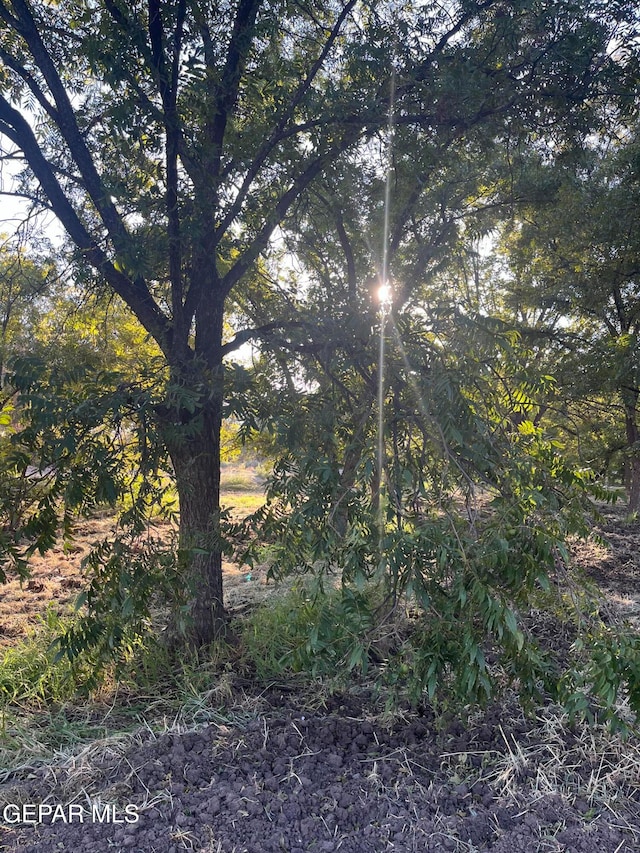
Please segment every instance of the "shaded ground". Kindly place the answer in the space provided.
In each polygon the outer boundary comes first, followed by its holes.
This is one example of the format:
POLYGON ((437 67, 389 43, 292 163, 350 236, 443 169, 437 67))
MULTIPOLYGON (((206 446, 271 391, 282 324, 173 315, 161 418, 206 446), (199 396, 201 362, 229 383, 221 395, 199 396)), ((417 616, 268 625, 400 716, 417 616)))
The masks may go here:
MULTIPOLYGON (((237 688, 222 710, 215 696, 202 711, 202 724, 187 730, 178 722, 168 723, 161 732, 142 729, 138 734, 97 743, 69 759, 19 768, 0 777, 0 847, 10 851, 145 851, 205 850, 226 853, 337 851, 356 853, 427 851, 518 853, 629 853, 640 850, 640 742, 633 738, 625 743, 602 732, 570 727, 557 710, 548 707, 534 720, 525 720, 515 704, 495 707, 462 723, 436 724, 428 708, 389 718, 368 694, 302 700, 282 695, 274 686, 267 694, 238 702, 237 688), (60 806, 55 823, 10 823, 17 818, 38 816, 17 807, 23 804, 60 806)), ((614 606, 633 618, 638 606, 640 566, 640 524, 626 524, 623 510, 608 511, 602 534, 612 542, 610 552, 593 545, 575 553, 585 571, 609 590, 614 606)))
POLYGON ((588 579, 596 583, 605 595, 607 604, 613 607, 615 611, 631 622, 636 628, 640 629, 640 518, 629 519, 625 508, 621 506, 601 508, 603 522, 594 530, 603 540, 602 545, 596 542, 580 543, 574 549, 572 556, 574 565, 580 567, 588 579))
POLYGON ((640 590, 640 519, 628 518, 626 508, 622 506, 600 507, 604 522, 597 526, 595 532, 601 536, 605 544, 601 545, 597 544, 581 543, 575 554, 575 562, 583 568, 585 572, 605 589, 611 589, 620 592, 638 594, 640 590))
MULTIPOLYGON (((16 580, 0 586, 0 653, 26 636, 41 619, 47 606, 57 615, 69 613, 80 591, 85 585, 81 563, 95 545, 112 535, 115 528, 113 514, 107 512, 77 522, 74 541, 65 547, 60 543, 44 556, 35 555, 31 561, 32 575, 24 585, 16 580)), ((223 506, 232 507, 235 517, 240 518, 257 509, 264 501, 261 478, 256 468, 237 465, 225 465, 223 469, 223 506)), ((268 591, 265 586, 266 572, 248 573, 232 563, 226 561, 223 566, 225 577, 225 605, 232 610, 264 598, 268 591)), ((159 522, 149 531, 153 537, 168 541, 175 532, 168 522, 159 522)))

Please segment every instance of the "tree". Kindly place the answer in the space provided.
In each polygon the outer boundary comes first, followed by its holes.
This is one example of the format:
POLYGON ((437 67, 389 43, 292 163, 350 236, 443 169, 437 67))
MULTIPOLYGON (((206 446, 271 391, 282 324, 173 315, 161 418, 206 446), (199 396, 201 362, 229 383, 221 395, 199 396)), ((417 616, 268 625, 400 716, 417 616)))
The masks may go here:
POLYGON ((24 347, 30 331, 33 331, 33 319, 37 312, 37 302, 46 294, 54 273, 54 265, 44 259, 38 259, 21 248, 16 249, 7 237, 0 236, 0 388, 4 385, 8 362, 20 347, 24 347))
MULTIPOLYGON (((395 124, 402 131, 405 162, 425 140, 432 155, 490 125, 487 138, 499 139, 511 124, 541 133, 561 117, 588 128, 590 103, 625 66, 610 54, 611 39, 631 13, 624 3, 565 4, 484 0, 399 10, 389 3, 328 2, 320 6, 245 0, 221 8, 199 0, 133 2, 71 0, 58 4, 20 0, 1 0, 0 5, 0 133, 13 147, 9 155, 26 163, 20 191, 57 215, 75 249, 78 267, 89 265, 99 280, 121 298, 159 347, 167 364, 166 386, 152 406, 158 436, 170 456, 180 501, 180 535, 187 588, 191 590, 192 643, 206 644, 223 633, 220 509, 220 432, 225 396, 224 359, 246 340, 301 326, 288 310, 224 339, 225 310, 251 290, 259 259, 268 256, 278 231, 321 178, 327 178, 320 195, 342 180, 347 163, 363 166, 386 132, 388 106, 395 74, 395 124)), ((396 200, 400 212, 392 243, 399 250, 423 189, 438 163, 421 173, 416 195, 396 200)), ((359 273, 347 259, 347 299, 359 273)))
POLYGON ((557 376, 567 401, 591 400, 596 407, 603 397, 609 400, 609 411, 618 411, 619 432, 624 436, 612 449, 624 450, 630 511, 640 509, 640 434, 638 422, 638 403, 640 392, 640 363, 638 345, 640 330, 640 294, 638 277, 640 250, 636 225, 640 203, 637 130, 632 126, 618 125, 615 135, 605 134, 590 142, 577 158, 567 159, 545 169, 553 184, 546 203, 518 217, 508 230, 504 250, 513 276, 507 286, 506 304, 523 312, 552 312, 557 322, 529 324, 531 333, 536 329, 548 342, 555 337, 559 364, 557 376))

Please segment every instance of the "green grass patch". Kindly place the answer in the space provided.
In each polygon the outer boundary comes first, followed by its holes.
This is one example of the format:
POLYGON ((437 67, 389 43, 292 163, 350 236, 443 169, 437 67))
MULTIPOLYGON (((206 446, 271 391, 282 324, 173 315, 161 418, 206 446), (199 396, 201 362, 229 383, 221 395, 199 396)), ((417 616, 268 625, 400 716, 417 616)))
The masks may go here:
POLYGON ((233 515, 247 515, 255 512, 264 504, 265 499, 263 494, 255 494, 251 493, 241 494, 236 493, 232 494, 226 494, 223 490, 222 500, 222 504, 230 509, 233 515))
POLYGON ((50 648, 53 641, 65 628, 66 624, 53 608, 49 608, 32 630, 29 636, 14 647, 3 652, 0 661, 0 708, 4 709, 11 704, 19 704, 35 708, 54 702, 63 702, 73 696, 76 690, 76 686, 70 662, 64 660, 54 665, 54 653, 50 648))
POLYGON ((221 470, 221 485, 223 491, 247 491, 254 492, 263 496, 264 492, 263 483, 264 478, 256 466, 249 466, 238 464, 223 464, 221 470))
POLYGON ((244 653, 258 680, 268 680, 289 674, 304 672, 312 676, 335 675, 356 669, 366 671, 368 663, 368 633, 371 627, 372 600, 378 595, 374 588, 358 592, 346 587, 321 591, 316 587, 301 585, 271 599, 256 609, 246 620, 241 634, 244 653))

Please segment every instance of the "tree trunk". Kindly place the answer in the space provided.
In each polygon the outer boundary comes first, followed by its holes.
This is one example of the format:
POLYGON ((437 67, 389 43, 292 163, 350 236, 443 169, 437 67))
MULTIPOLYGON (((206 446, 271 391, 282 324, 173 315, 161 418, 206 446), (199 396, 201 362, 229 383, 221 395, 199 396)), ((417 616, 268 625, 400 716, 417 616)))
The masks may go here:
POLYGON ((637 422, 637 413, 636 409, 637 395, 635 395, 634 404, 625 404, 625 421, 627 442, 629 455, 626 461, 626 465, 628 496, 628 506, 631 513, 640 510, 640 432, 637 422))
MULTIPOLYGON (((221 535, 220 530, 220 431, 222 416, 222 394, 212 394, 205 407, 198 409, 188 423, 180 425, 167 442, 175 474, 180 510, 179 543, 180 555, 189 601, 185 640, 188 647, 202 648, 225 636, 226 626, 223 599, 221 535)), ((178 626, 173 625, 172 635, 178 626)))
POLYGON ((629 470, 629 501, 628 506, 631 513, 640 510, 640 458, 635 456, 628 460, 629 470))
MULTIPOLYGON (((202 288, 201 299, 196 308, 194 350, 190 355, 186 339, 182 349, 176 348, 176 360, 171 366, 171 384, 182 400, 177 406, 167 407, 164 435, 174 471, 179 501, 179 553, 188 600, 187 621, 183 643, 190 648, 200 649, 227 636, 223 601, 222 542, 220 519, 220 439, 224 401, 223 324, 225 299, 209 257, 205 268, 193 272, 194 280, 209 282, 209 286, 202 288)), ((200 260, 204 267, 204 255, 200 260)))

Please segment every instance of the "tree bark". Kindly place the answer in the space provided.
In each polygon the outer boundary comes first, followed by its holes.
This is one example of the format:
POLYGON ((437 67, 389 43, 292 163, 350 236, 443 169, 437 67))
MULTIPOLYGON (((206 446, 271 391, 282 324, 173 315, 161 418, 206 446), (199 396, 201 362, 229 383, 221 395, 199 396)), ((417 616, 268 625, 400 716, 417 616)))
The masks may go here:
MULTIPOLYGON (((179 552, 188 598, 188 619, 184 629, 188 646, 198 648, 205 647, 226 636, 226 623, 223 602, 222 559, 222 544, 220 524, 220 437, 223 397, 222 391, 223 375, 221 362, 216 370, 191 378, 191 388, 200 395, 205 388, 203 403, 192 412, 182 414, 181 421, 177 423, 174 410, 174 423, 168 423, 165 429, 165 439, 174 470, 179 501, 180 518, 179 527, 179 552)), ((175 634, 179 626, 174 623, 171 633, 175 634)))
POLYGON ((640 431, 638 427, 636 406, 637 394, 633 405, 625 404, 625 422, 627 442, 629 455, 626 461, 628 484, 628 505, 630 513, 640 510, 640 431))

